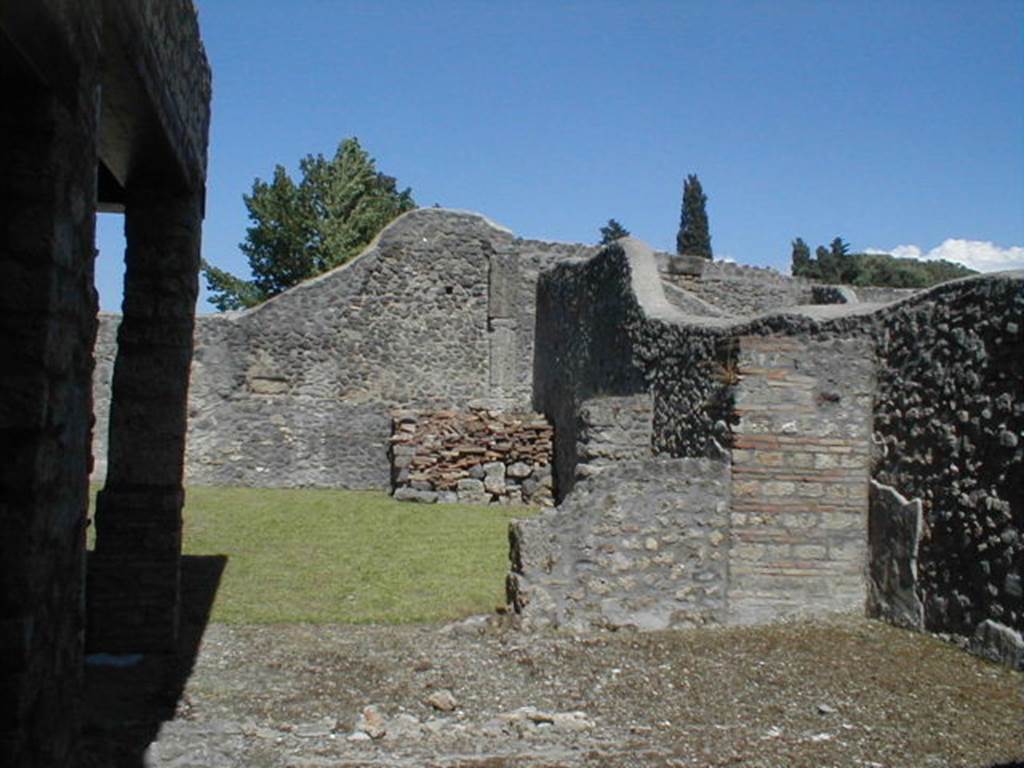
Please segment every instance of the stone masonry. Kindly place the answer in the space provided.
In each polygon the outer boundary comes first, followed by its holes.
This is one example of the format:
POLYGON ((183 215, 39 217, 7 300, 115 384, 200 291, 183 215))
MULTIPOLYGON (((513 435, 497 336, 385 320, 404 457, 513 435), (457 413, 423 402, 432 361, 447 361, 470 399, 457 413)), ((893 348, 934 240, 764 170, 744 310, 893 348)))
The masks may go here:
MULTIPOLYGON (((389 487, 388 450, 391 411, 396 408, 465 410, 470 407, 529 411, 535 400, 535 324, 538 278, 546 269, 594 256, 596 247, 520 239, 476 213, 423 208, 396 219, 359 258, 248 311, 198 317, 190 386, 186 474, 189 483, 372 488, 389 487)), ((810 301, 807 284, 768 270, 658 255, 668 297, 691 313, 721 317, 810 301), (685 272, 687 290, 674 285, 685 272)), ((103 478, 107 465, 106 437, 111 376, 112 345, 121 316, 100 315, 96 377, 96 479, 103 478)))
POLYGON ((394 413, 390 451, 394 499, 429 503, 440 502, 523 504, 547 506, 553 505, 551 463, 552 457, 552 428, 542 415, 506 413, 477 408, 468 412, 444 411, 424 413, 406 411, 394 413))
MULTIPOLYGON (((1021 276, 982 276, 919 293, 819 286, 768 271, 654 253, 628 238, 604 249, 521 240, 482 217, 460 211, 416 210, 390 224, 358 259, 251 310, 203 318, 196 328, 185 472, 192 483, 388 488, 408 468, 399 496, 426 500, 469 496, 483 483, 489 501, 503 494, 487 490, 488 468, 473 468, 474 475, 434 484, 435 477, 412 477, 411 462, 443 466, 405 447, 388 457, 394 410, 543 414, 554 428, 550 484, 559 509, 520 527, 510 597, 527 622, 661 626, 713 621, 757 621, 868 604, 868 610, 905 624, 907 610, 921 604, 921 626, 966 637, 984 652, 1012 660, 1021 646, 1021 276), (725 567, 697 601, 675 597, 682 575, 619 583, 625 592, 617 596, 590 590, 632 529, 646 530, 662 552, 672 518, 682 530, 692 511, 725 567), (688 505, 652 522, 628 499, 605 489, 623 471, 622 479, 641 498, 661 498, 637 473, 660 477, 659 463, 686 460, 681 466, 693 475, 677 491, 688 505), (872 480, 921 505, 921 535, 911 544, 886 549, 867 533, 904 529, 886 518, 903 508, 869 492, 872 480), (529 549, 541 542, 553 559, 548 571, 529 549)), ((106 422, 104 364, 98 367, 98 431, 106 422)), ((490 463, 490 487, 497 490, 512 464, 496 460, 490 463)), ((481 446, 462 445, 456 464, 481 446)), ((101 340, 114 336, 101 317, 101 340)))
POLYGON ((659 516, 657 501, 640 507, 596 484, 637 481, 637 460, 653 479, 657 463, 681 459, 726 462, 728 481, 694 486, 709 496, 688 498, 688 511, 727 505, 728 517, 703 517, 700 526, 712 526, 728 562, 720 602, 703 615, 742 622, 862 606, 897 623, 959 634, 979 652, 1018 666, 1022 657, 1020 605, 1022 433, 1020 395, 1024 274, 984 276, 947 284, 885 306, 851 301, 830 306, 795 307, 744 319, 710 314, 691 301, 671 301, 658 278, 653 253, 627 238, 585 263, 564 264, 543 275, 538 290, 538 405, 555 422, 555 476, 563 502, 557 511, 514 525, 509 600, 530 624, 671 626, 688 624, 691 610, 671 611, 671 581, 646 572, 647 582, 617 579, 632 567, 635 531, 647 531, 660 550, 659 522, 682 536, 697 525, 683 514, 659 516), (653 403, 647 444, 641 430, 629 451, 591 471, 584 426, 593 402, 653 403), (872 485, 873 479, 905 496, 895 503, 872 485), (601 600, 594 598, 594 585, 613 585, 601 600), (906 511, 921 508, 919 524, 906 511))
MULTIPOLYGON (((393 409, 466 409, 474 407, 528 412, 531 408, 535 285, 542 268, 592 252, 587 246, 554 244, 520 239, 476 214, 424 208, 406 214, 389 225, 358 259, 246 311, 198 318, 190 393, 186 477, 193 484, 386 488, 390 486, 388 450, 393 409)), ((100 435, 107 419, 102 396, 109 384, 97 379, 97 426, 100 435)), ((106 324, 120 321, 116 315, 101 317, 101 339, 106 324)), ((102 457, 106 447, 100 439, 95 452, 102 457)))
POLYGON ((734 407, 739 419, 733 428, 731 459, 732 484, 730 574, 730 610, 733 620, 745 623, 782 616, 863 605, 865 597, 863 578, 873 377, 873 364, 867 342, 862 339, 808 340, 790 336, 740 336, 738 342, 734 407))

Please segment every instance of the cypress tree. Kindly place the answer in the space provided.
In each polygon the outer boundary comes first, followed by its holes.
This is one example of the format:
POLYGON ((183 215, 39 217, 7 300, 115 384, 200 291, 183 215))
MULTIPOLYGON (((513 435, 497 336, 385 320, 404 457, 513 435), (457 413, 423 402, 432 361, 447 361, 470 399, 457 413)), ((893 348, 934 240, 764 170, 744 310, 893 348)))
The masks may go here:
POLYGON ((791 275, 799 277, 817 277, 817 271, 811 258, 809 246, 799 236, 792 241, 791 264, 791 275))
POLYGON ((709 260, 713 258, 708 220, 706 212, 707 197, 703 192, 700 182, 696 174, 690 174, 684 182, 680 221, 676 247, 677 254, 698 256, 709 260))

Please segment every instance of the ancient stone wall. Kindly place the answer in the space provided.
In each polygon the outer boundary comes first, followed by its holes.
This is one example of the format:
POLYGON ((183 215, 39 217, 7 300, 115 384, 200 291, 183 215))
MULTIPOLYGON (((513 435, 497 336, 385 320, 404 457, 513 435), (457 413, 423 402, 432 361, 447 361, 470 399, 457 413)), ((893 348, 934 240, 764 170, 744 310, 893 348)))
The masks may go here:
MULTIPOLYGON (((577 483, 588 499, 604 493, 601 477, 629 465, 625 482, 641 483, 634 467, 680 460, 711 462, 680 492, 706 511, 728 502, 727 520, 713 515, 718 550, 728 558, 723 602, 703 614, 743 622, 810 609, 848 608, 865 598, 905 606, 879 614, 905 616, 916 594, 927 627, 969 636, 979 632, 1005 646, 1020 630, 1021 427, 1021 275, 974 278, 923 292, 880 305, 767 271, 659 255, 629 238, 603 250, 520 240, 473 214, 423 209, 396 220, 358 260, 246 312, 205 318, 198 329, 190 413, 189 477, 199 483, 389 487, 387 451, 392 408, 539 410, 554 424, 553 474, 557 497, 572 506, 577 483), (922 533, 912 554, 885 554, 903 564, 878 566, 866 591, 863 570, 880 550, 868 546, 869 476, 922 506, 922 533), (717 463, 730 462, 725 492, 717 481, 717 463)), ((581 525, 606 529, 580 511, 569 529, 548 515, 524 536, 517 580, 563 606, 547 616, 567 615, 568 596, 591 567, 567 537, 581 525), (529 541, 556 541, 567 547, 558 578, 531 574, 529 541), (544 525, 559 535, 544 539, 544 525)), ((624 621, 633 598, 616 604, 589 598, 572 606, 574 623, 592 611, 595 623, 624 621)), ((879 503, 872 530, 890 530, 893 505, 879 503)), ((591 541, 608 555, 621 531, 612 527, 591 541)), ((610 515, 627 500, 608 494, 610 515)), ((621 513, 637 525, 638 506, 621 513)))
MULTIPOLYGON (((191 382, 186 473, 190 484, 389 488, 388 441, 393 408, 440 409, 474 406, 527 411, 531 406, 536 278, 543 268, 591 252, 587 247, 520 240, 478 215, 424 208, 397 219, 357 260, 295 288, 249 311, 198 317, 191 382)), ((100 318, 103 326, 116 322, 116 316, 100 318)), ((101 342, 111 333, 101 328, 101 342)))
POLYGON ((398 412, 393 414, 390 454, 393 495, 396 499, 430 503, 439 502, 522 504, 549 506, 553 504, 551 463, 552 453, 552 426, 538 413, 506 413, 484 409, 470 411, 398 412))
POLYGON ((579 265, 560 265, 542 275, 537 288, 537 341, 534 369, 534 401, 536 409, 545 413, 555 426, 554 476, 558 498, 562 499, 573 489, 579 460, 580 426, 579 417, 583 403, 592 398, 627 397, 646 392, 642 371, 633 359, 632 342, 627 333, 625 318, 637 310, 626 285, 629 275, 622 262, 601 255, 579 265), (581 328, 589 329, 583 333, 576 332, 581 328))
MULTIPOLYGON (((126 281, 131 333, 122 334, 121 351, 132 350, 114 396, 123 429, 115 429, 115 446, 136 469, 133 491, 150 484, 174 491, 170 468, 180 467, 192 308, 178 293, 194 300, 209 111, 209 71, 198 36, 193 5, 183 0, 149 3, 39 1, 5 4, 0 15, 0 80, 5 98, 0 120, 0 347, 5 373, 0 379, 0 649, 0 766, 66 766, 92 762, 79 751, 85 637, 94 624, 83 608, 97 592, 90 573, 87 586, 85 553, 97 307, 93 276, 96 207, 137 207, 145 191, 156 189, 187 197, 194 205, 186 227, 194 242, 194 262, 165 281, 160 243, 178 235, 183 220, 171 214, 168 228, 152 227, 129 248, 128 272, 145 278, 126 281), (180 394, 177 433, 154 421, 170 412, 159 395, 170 388, 180 394), (175 107, 179 122, 163 121, 159 103, 175 107), (170 340, 163 330, 178 322, 185 332, 170 340), (123 451, 128 433, 136 438, 137 451, 123 451), (179 366, 163 365, 169 345, 179 366)), ((177 622, 177 548, 173 549, 167 581, 121 576, 139 591, 160 587, 170 599, 134 612, 148 623, 166 625, 177 622)), ((131 510, 130 526, 140 534, 132 543, 175 541, 180 529, 180 504, 167 516, 177 527, 156 534, 146 526, 161 512, 147 503, 131 510)), ((139 553, 115 535, 106 540, 111 561, 139 553)), ((105 334, 100 375, 110 375, 114 336, 105 334)))
MULTIPOLYGON (((803 610, 841 609, 862 605, 866 595, 868 482, 871 475, 924 506, 923 534, 913 555, 871 553, 886 562, 873 563, 872 600, 912 605, 911 592, 920 600, 928 628, 972 636, 1012 660, 1019 649, 1022 434, 1020 396, 1022 274, 982 277, 946 285, 882 307, 860 303, 796 308, 744 322, 684 314, 662 295, 642 244, 624 239, 584 264, 564 265, 543 276, 539 288, 537 404, 556 424, 556 479, 567 485, 589 483, 583 426, 590 403, 652 403, 649 460, 724 456, 730 463, 731 518, 719 528, 730 554, 724 611, 731 621, 761 620, 803 610), (916 571, 918 582, 908 589, 905 575, 916 571), (887 596, 896 583, 901 593, 887 596)), ((584 578, 593 580, 608 570, 574 551, 574 529, 607 554, 617 550, 613 535, 605 541, 586 532, 624 514, 624 498, 590 509, 584 526, 547 515, 522 528, 510 582, 511 598, 541 620, 559 621, 584 578), (549 560, 564 564, 547 572, 535 565, 549 560), (531 541, 545 554, 536 560, 531 541)), ((630 623, 620 604, 609 614, 594 600, 573 604, 571 622, 630 623)), ((604 462, 595 478, 636 462, 646 448, 634 444, 634 453, 604 462)), ((903 523, 872 519, 873 531, 903 523)), ((638 608, 634 624, 648 621, 638 608)), ((573 505, 574 489, 563 504, 573 505)))
POLYGON ((109 410, 114 364, 117 352, 117 332, 121 316, 116 314, 102 312, 98 313, 97 332, 94 355, 95 365, 93 376, 93 391, 95 423, 93 427, 92 448, 94 462, 92 476, 95 483, 105 478, 107 469, 107 453, 109 422, 109 410))
POLYGON ((852 289, 856 295, 859 301, 867 303, 890 303, 911 297, 921 292, 921 289, 907 288, 895 288, 875 286, 857 286, 852 289))
MULTIPOLYGON (((1024 602, 1022 584, 1024 573, 1024 350, 1024 274, 1006 274, 962 280, 936 287, 918 299, 895 304, 883 315, 877 339, 880 362, 875 411, 875 478, 922 508, 922 531, 916 555, 916 593, 922 604, 924 627, 970 638, 984 625, 984 636, 1014 635, 1017 660, 1024 658, 1024 602)), ((871 514, 884 516, 887 506, 880 503, 871 514)))
MULTIPOLYGON (((563 303, 565 274, 557 281, 537 284, 544 269, 594 256, 595 247, 521 240, 474 214, 428 209, 400 218, 355 262, 304 284, 251 311, 199 317, 192 379, 187 481, 202 484, 299 485, 387 488, 388 411, 393 407, 530 409, 537 402, 566 402, 546 372, 579 326, 602 322, 610 331, 595 335, 603 344, 588 354, 574 342, 571 354, 582 353, 574 381, 593 381, 571 397, 573 403, 595 393, 628 394, 643 387, 628 382, 631 356, 603 343, 616 336, 610 326, 627 311, 613 277, 583 281, 594 288, 564 313, 562 326, 543 328, 534 359, 537 302, 563 303)), ((693 324, 647 338, 662 361, 652 374, 662 379, 653 396, 656 448, 676 456, 704 456, 723 426, 723 411, 697 406, 722 394, 714 375, 729 352, 721 337, 693 324)), ((691 317, 720 318, 810 300, 809 285, 768 270, 658 254, 661 278, 684 280, 688 290, 663 282, 667 302, 691 317)), ((109 368, 97 368, 97 479, 102 478, 109 368)), ((117 316, 102 316, 97 354, 99 361, 109 359, 117 316)), ((574 423, 560 428, 560 455, 572 454, 574 423)), ((573 470, 567 468, 561 494, 571 489, 573 470)), ((594 261, 588 270, 609 270, 608 263, 594 261)))
POLYGON ((76 101, 64 104, 38 83, 18 59, 0 47, 0 79, 5 99, 0 115, 0 348, 4 363, 0 386, 0 687, 0 766, 69 765, 79 724, 83 653, 84 614, 82 609, 91 397, 92 349, 96 326, 96 301, 93 286, 93 244, 96 185, 95 131, 98 117, 94 96, 98 83, 97 22, 74 15, 64 20, 81 47, 75 51, 81 69, 69 86, 76 101))

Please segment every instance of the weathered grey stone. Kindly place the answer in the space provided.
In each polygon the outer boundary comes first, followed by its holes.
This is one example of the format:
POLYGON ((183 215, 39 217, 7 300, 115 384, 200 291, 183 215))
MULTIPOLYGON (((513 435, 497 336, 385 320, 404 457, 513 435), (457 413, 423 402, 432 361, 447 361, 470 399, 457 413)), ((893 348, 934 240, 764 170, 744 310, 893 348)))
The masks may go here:
POLYGON ((405 486, 397 488, 392 497, 399 501, 409 501, 425 503, 434 503, 438 501, 439 494, 435 491, 421 490, 410 487, 405 486))
POLYGON ((921 499, 909 501, 892 488, 871 481, 869 508, 868 540, 869 556, 868 613, 904 627, 920 630, 924 628, 924 608, 918 596, 918 553, 923 526, 921 499))
POLYGON ((1024 670, 1024 638, 1020 632, 992 619, 986 619, 977 626, 970 642, 970 647, 973 652, 1013 668, 1024 670))
POLYGON ((439 711, 446 712, 450 712, 455 710, 458 704, 454 695, 447 689, 438 689, 430 694, 426 700, 426 704, 439 711))
MULTIPOLYGON (((735 474, 730 537, 730 604, 751 606, 751 619, 766 620, 802 606, 852 606, 864 600, 863 566, 869 465, 878 480, 929 505, 931 536, 919 542, 917 555, 919 592, 929 596, 922 608, 925 626, 968 636, 987 615, 1016 627, 1021 621, 1021 602, 1013 594, 1023 553, 1013 512, 1021 502, 1019 485, 1011 484, 1024 458, 1010 436, 1022 435, 1024 408, 1015 408, 1013 384, 1024 378, 1021 356, 1008 351, 1021 343, 1022 275, 988 276, 947 284, 882 307, 855 304, 790 308, 786 313, 738 320, 681 314, 658 294, 642 245, 626 238, 587 262, 560 265, 543 275, 538 286, 536 401, 556 426, 555 475, 560 495, 571 501, 575 482, 594 483, 621 461, 614 449, 628 433, 612 422, 600 432, 588 426, 590 404, 609 397, 653 399, 652 452, 682 457, 719 456, 732 459, 735 474), (811 580, 785 575, 786 563, 796 558, 821 575, 811 580), (791 521, 756 543, 748 539, 776 520, 791 521), (769 595, 756 586, 772 570, 775 592, 769 595), (1008 339, 1007 321, 1017 329, 1008 339)), ((591 580, 611 605, 632 582, 615 582, 621 551, 592 569, 606 578, 591 580)), ((544 591, 543 580, 527 577, 510 580, 521 597, 544 591)), ((703 269, 699 277, 681 272, 681 287, 715 290, 703 269)), ((748 303, 738 284, 731 299, 748 303)), ((777 294, 775 307, 788 303, 777 294)))
POLYGON ((485 477, 483 483, 486 492, 496 495, 504 494, 506 490, 505 479, 506 468, 504 463, 498 462, 493 462, 484 465, 485 477))
POLYGON ((533 468, 524 462, 516 462, 507 466, 506 475, 508 478, 523 479, 529 477, 533 472, 533 468))
POLYGON ((461 498, 462 494, 482 495, 485 493, 484 481, 472 478, 458 480, 457 490, 461 498))
POLYGON ((652 459, 612 463, 601 473, 579 484, 558 509, 528 520, 516 521, 510 528, 512 570, 508 583, 508 600, 531 626, 553 625, 574 628, 631 626, 647 630, 691 625, 696 618, 723 620, 725 613, 724 591, 714 589, 725 584, 727 560, 710 560, 706 536, 715 530, 728 528, 728 507, 719 503, 728 499, 728 464, 690 459, 652 459), (592 577, 603 572, 619 586, 611 596, 592 577), (682 529, 693 534, 686 538, 670 536, 682 529), (678 595, 683 585, 692 587, 683 598, 678 595), (690 569, 677 567, 686 561, 694 564, 690 569), (633 550, 644 552, 646 556, 632 555, 633 550))
MULTIPOLYGON (((394 221, 364 253, 346 265, 303 284, 249 311, 198 318, 189 406, 191 418, 186 470, 189 482, 228 485, 387 488, 390 480, 387 467, 388 411, 397 408, 465 408, 478 401, 506 409, 527 409, 532 397, 535 289, 540 270, 594 248, 521 240, 476 214, 423 208, 394 221)), ((98 410, 102 422, 108 380, 101 369, 97 374, 98 410)), ((102 323, 117 323, 116 317, 103 317, 102 323)))

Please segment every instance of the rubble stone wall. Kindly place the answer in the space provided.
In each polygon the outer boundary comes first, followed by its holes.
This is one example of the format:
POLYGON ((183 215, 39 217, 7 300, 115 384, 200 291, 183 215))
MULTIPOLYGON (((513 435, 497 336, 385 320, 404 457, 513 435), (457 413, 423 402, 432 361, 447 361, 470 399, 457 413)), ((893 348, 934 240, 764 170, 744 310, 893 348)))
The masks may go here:
MULTIPOLYGON (((388 442, 393 408, 464 409, 473 406, 519 411, 531 409, 536 279, 541 269, 591 251, 587 247, 518 239, 477 214, 421 208, 395 220, 355 261, 304 283, 249 311, 197 317, 190 395, 186 478, 191 484, 389 488, 388 442)), ((107 357, 101 342, 112 338, 117 316, 102 316, 98 358, 107 357)), ((106 422, 106 400, 97 399, 97 423, 106 422)), ((104 392, 110 386, 102 368, 97 373, 97 391, 104 392)))
MULTIPOLYGON (((1018 272, 960 280, 940 286, 916 299, 893 304, 883 313, 877 338, 879 365, 874 431, 874 478, 922 506, 922 534, 916 555, 916 593, 922 605, 925 628, 977 639, 981 651, 1024 664, 1024 588, 1024 353, 1024 274, 1018 272)), ((885 514, 885 506, 872 508, 872 515, 885 514)))
MULTIPOLYGON (((677 456, 705 456, 721 438, 725 403, 717 402, 723 390, 713 376, 729 353, 727 339, 696 324, 646 335, 661 363, 645 374, 632 353, 623 350, 640 338, 617 335, 612 325, 631 311, 612 262, 591 259, 585 279, 573 271, 539 284, 541 274, 560 264, 581 262, 597 253, 597 247, 520 239, 475 214, 424 208, 397 219, 356 261, 301 285, 250 311, 197 317, 186 471, 189 484, 388 488, 389 412, 395 408, 436 409, 478 407, 517 411, 568 408, 556 437, 567 476, 556 483, 563 495, 573 486, 576 404, 591 396, 624 395, 645 390, 644 375, 661 378, 653 393, 654 448, 677 456), (583 389, 563 399, 564 387, 547 373, 563 348, 581 357, 570 362, 583 389), (534 330, 537 307, 558 303, 577 290, 572 285, 588 286, 561 315, 560 325, 534 330), (576 328, 598 323, 601 348, 585 351, 588 341, 574 338, 576 328), (700 407, 708 399, 719 407, 700 407)), ((689 316, 715 319, 810 300, 806 283, 766 270, 659 253, 657 265, 661 278, 685 282, 688 290, 667 286, 668 299, 689 316)), ((97 348, 97 481, 104 471, 109 372, 117 315, 103 315, 97 348)))
POLYGON ((555 625, 580 630, 598 627, 634 626, 645 630, 693 626, 726 620, 728 567, 728 464, 719 460, 657 458, 623 460, 579 480, 572 494, 559 507, 527 520, 514 521, 510 529, 512 567, 507 582, 508 600, 529 626, 555 625))
MULTIPOLYGON (((642 451, 609 461, 589 478, 584 453, 585 412, 591 403, 653 403, 649 451, 653 461, 720 456, 730 459, 731 516, 721 530, 731 551, 725 609, 731 620, 758 620, 786 614, 802 606, 814 611, 863 605, 867 592, 865 570, 875 565, 870 599, 921 603, 926 627, 971 638, 982 652, 1018 663, 1021 631, 1022 397, 1024 275, 1016 273, 959 280, 884 306, 861 304, 794 307, 746 321, 690 315, 668 302, 652 277, 653 255, 637 242, 624 239, 585 264, 564 264, 541 278, 538 294, 538 339, 544 341, 537 378, 538 405, 556 424, 556 478, 581 487, 636 461, 642 451), (872 477, 922 505, 922 533, 912 558, 915 567, 870 562, 884 556, 868 546, 868 480, 872 477), (908 588, 905 575, 916 572, 916 583, 908 588), (897 584, 901 595, 885 596, 897 584)), ((510 597, 528 613, 559 618, 569 594, 606 569, 573 554, 572 525, 547 515, 519 529, 520 541, 510 580, 510 597), (536 570, 531 562, 578 562, 581 570, 536 570), (518 598, 522 590, 544 598, 518 598)), ((574 604, 571 621, 612 622, 597 601, 574 604)), ((623 514, 624 499, 605 500, 587 526, 623 514)), ((901 523, 873 518, 875 531, 901 523)), ((562 505, 572 509, 574 489, 562 505)), ((615 622, 627 621, 617 607, 615 622)))
POLYGON ((551 464, 552 450, 552 428, 542 415, 530 413, 517 414, 478 409, 466 412, 452 411, 419 412, 407 411, 394 413, 390 448, 393 495, 396 499, 422 502, 523 504, 549 506, 553 505, 551 464))

